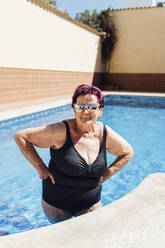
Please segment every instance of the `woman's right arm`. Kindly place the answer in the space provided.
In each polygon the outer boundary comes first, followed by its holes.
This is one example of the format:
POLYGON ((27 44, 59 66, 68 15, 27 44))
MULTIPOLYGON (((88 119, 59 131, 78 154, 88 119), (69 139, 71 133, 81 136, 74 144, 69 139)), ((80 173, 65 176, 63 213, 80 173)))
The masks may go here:
POLYGON ((20 150, 24 156, 33 166, 37 171, 39 175, 40 178, 46 178, 50 177, 51 180, 54 185, 55 181, 53 176, 50 172, 48 167, 46 166, 37 152, 34 146, 36 146, 42 148, 46 148, 50 147, 55 146, 56 140, 57 142, 59 138, 60 140, 60 133, 62 137, 63 135, 62 126, 64 125, 60 123, 34 128, 30 128, 17 132, 14 136, 15 141, 17 144, 20 150))

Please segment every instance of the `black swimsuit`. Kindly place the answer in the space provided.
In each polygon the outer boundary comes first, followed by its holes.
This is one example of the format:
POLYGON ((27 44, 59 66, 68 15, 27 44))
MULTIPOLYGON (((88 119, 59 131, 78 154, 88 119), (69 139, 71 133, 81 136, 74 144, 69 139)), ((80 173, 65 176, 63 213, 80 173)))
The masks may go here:
POLYGON ((49 168, 55 179, 56 184, 52 184, 50 178, 43 179, 43 198, 47 203, 51 205, 69 212, 74 213, 91 206, 98 202, 100 199, 102 186, 100 182, 100 177, 104 175, 106 171, 107 167, 106 154, 106 130, 104 125, 103 135, 103 139, 99 154, 95 160, 91 165, 88 165, 75 148, 72 142, 70 131, 68 123, 65 120, 64 122, 66 126, 67 136, 66 142, 64 144, 60 149, 56 149, 50 148, 51 159, 49 163, 49 168))

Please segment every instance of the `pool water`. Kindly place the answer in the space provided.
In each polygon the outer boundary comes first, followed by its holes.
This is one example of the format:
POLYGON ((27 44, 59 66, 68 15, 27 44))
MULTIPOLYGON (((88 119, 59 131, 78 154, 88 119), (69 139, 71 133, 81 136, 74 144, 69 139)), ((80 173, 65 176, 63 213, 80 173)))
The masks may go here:
MULTIPOLYGON (((111 127, 129 142, 134 147, 134 157, 122 170, 113 176, 103 184, 102 199, 102 205, 104 206, 120 198, 137 187, 147 175, 158 172, 165 172, 165 156, 164 149, 165 143, 164 139, 165 135, 165 98, 159 98, 111 96, 106 96, 105 99, 106 104, 103 113, 102 122, 111 127)), ((36 171, 25 159, 21 154, 13 139, 13 134, 18 131, 24 128, 38 126, 59 121, 65 119, 73 117, 73 112, 70 106, 65 106, 31 115, 29 115, 0 123, 0 138, 1 142, 0 159, 0 172, 1 176, 0 187, 1 191, 0 198, 0 231, 4 231, 8 234, 20 232, 40 227, 46 226, 50 224, 43 212, 40 204, 41 192, 41 182, 36 171)), ((36 148, 46 164, 48 164, 49 158, 49 149, 42 149, 36 148)), ((115 157, 107 153, 107 160, 109 165, 115 158, 115 157)))

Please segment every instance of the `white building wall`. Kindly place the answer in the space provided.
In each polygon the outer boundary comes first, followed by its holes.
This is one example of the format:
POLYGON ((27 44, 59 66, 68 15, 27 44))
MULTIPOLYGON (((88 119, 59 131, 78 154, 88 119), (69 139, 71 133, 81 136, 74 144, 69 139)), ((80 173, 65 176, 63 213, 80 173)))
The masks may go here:
POLYGON ((148 7, 157 6, 158 3, 164 3, 165 1, 159 0, 126 0, 126 8, 133 8, 148 7))
POLYGON ((0 67, 7 67, 41 69, 88 72, 99 71, 101 70, 101 61, 96 65, 97 59, 100 53, 99 48, 100 36, 82 28, 79 26, 30 2, 26 0, 0 0, 0 28, 1 32, 0 45, 0 67))
POLYGON ((152 6, 152 4, 153 0, 126 0, 126 8, 132 8, 141 7, 152 6))

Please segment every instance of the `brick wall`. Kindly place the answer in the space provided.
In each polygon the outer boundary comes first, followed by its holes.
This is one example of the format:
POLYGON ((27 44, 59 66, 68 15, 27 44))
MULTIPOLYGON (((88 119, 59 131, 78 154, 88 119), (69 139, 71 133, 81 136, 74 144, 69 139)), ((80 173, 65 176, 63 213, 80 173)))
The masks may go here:
POLYGON ((101 72, 100 74, 87 72, 62 71, 40 70, 21 69, 7 68, 0 68, 0 104, 12 103, 35 99, 46 98, 61 95, 72 93, 77 86, 82 83, 92 84, 94 80, 98 85, 100 82, 101 72))

